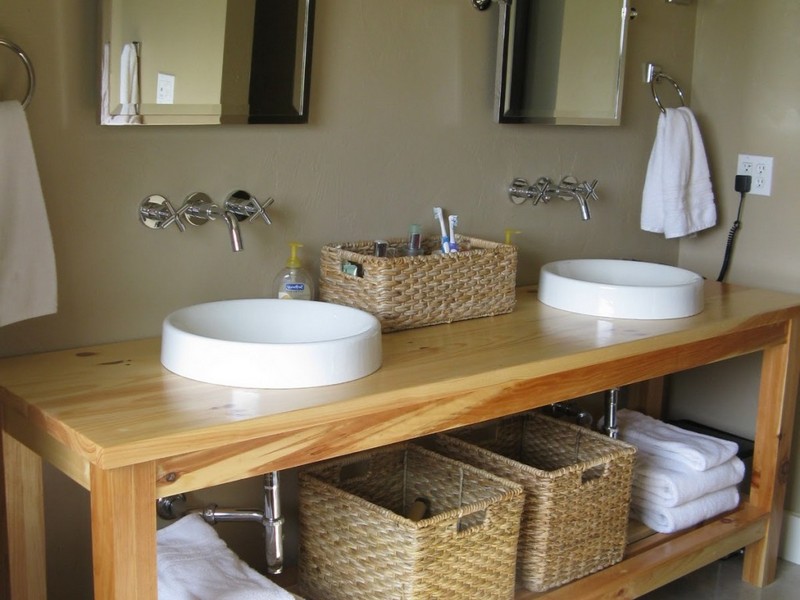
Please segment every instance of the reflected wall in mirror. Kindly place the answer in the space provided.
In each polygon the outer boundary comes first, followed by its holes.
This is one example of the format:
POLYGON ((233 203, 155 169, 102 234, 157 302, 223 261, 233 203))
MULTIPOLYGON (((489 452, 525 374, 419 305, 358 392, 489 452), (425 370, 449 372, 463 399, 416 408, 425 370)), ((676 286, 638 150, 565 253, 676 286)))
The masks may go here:
POLYGON ((629 17, 629 0, 515 0, 501 6, 496 91, 496 116, 500 123, 542 123, 572 125, 620 125, 626 41, 629 17))
POLYGON ((102 0, 101 77, 101 125, 237 124, 242 123, 304 123, 308 121, 308 113, 315 0, 102 0))

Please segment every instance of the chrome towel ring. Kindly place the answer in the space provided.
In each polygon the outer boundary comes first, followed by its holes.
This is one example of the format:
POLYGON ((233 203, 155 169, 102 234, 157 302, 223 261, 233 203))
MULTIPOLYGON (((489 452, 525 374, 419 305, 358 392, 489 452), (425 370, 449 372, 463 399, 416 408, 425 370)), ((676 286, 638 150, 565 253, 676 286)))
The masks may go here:
POLYGON ((0 37, 0 46, 4 46, 10 49, 17 54, 24 64, 28 75, 28 91, 22 103, 23 109, 27 108, 31 101, 35 90, 36 81, 35 74, 32 63, 26 53, 17 45, 9 40, 0 37))
POLYGON ((650 83, 650 87, 653 98, 662 113, 667 112, 659 97, 656 89, 656 85, 660 80, 665 80, 673 86, 679 97, 682 106, 686 106, 685 97, 684 92, 676 80, 662 72, 661 67, 653 63, 647 63, 645 73, 645 82, 650 83))

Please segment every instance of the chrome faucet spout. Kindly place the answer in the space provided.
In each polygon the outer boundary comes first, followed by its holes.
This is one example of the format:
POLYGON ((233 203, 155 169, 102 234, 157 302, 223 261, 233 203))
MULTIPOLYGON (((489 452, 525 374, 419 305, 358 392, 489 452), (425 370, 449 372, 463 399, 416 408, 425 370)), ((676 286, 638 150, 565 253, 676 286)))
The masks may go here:
POLYGON ((240 252, 243 248, 243 243, 237 217, 232 212, 225 210, 221 215, 227 226, 230 234, 232 250, 235 252, 240 252))
POLYGON ((184 207, 181 209, 188 223, 192 225, 199 226, 204 224, 210 220, 212 221, 220 218, 225 222, 228 229, 231 241, 231 245, 234 252, 240 252, 243 248, 243 244, 237 216, 234 212, 226 209, 222 209, 211 201, 209 196, 201 192, 196 192, 187 197, 184 207))
POLYGON ((586 198, 580 194, 576 194, 576 198, 579 204, 581 212, 581 217, 583 221, 588 221, 591 217, 589 206, 586 198))

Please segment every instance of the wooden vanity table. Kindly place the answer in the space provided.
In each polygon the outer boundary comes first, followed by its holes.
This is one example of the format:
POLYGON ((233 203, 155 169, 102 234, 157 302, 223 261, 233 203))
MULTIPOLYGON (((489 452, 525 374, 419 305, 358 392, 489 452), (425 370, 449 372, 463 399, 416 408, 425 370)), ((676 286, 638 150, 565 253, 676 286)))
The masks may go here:
POLYGON ((156 599, 156 498, 284 469, 503 416, 619 386, 624 386, 743 354, 763 351, 752 485, 748 501, 733 513, 678 535, 655 535, 630 543, 624 562, 543 595, 520 591, 517 598, 634 598, 746 545, 744 579, 760 587, 774 579, 799 373, 800 296, 707 282, 704 312, 692 318, 658 321, 608 320, 563 312, 540 304, 532 288, 519 288, 517 307, 511 314, 388 334, 383 337, 384 367, 364 379, 329 387, 297 390, 257 390, 228 388, 183 379, 159 365, 159 338, 0 359, 0 399, 9 569, 2 569, 13 600, 45 599, 41 459, 47 460, 90 492, 95 599, 156 599))

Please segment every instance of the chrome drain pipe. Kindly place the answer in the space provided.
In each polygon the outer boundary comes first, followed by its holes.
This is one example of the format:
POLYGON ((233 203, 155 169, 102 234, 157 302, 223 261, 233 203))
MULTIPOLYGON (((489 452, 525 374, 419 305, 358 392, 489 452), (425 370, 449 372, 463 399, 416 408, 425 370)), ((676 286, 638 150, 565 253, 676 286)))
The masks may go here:
POLYGON ((281 513, 279 476, 279 472, 275 471, 264 475, 264 496, 265 500, 264 523, 266 538, 266 551, 267 569, 270 574, 278 574, 282 572, 284 559, 283 548, 283 528, 284 520, 281 513))
POLYGON ((161 518, 167 520, 173 520, 189 514, 198 514, 208 523, 212 525, 224 522, 257 522, 265 528, 267 573, 272 574, 280 574, 283 570, 284 555, 283 548, 283 528, 284 520, 281 513, 279 472, 275 471, 264 475, 264 510, 252 509, 220 508, 215 504, 210 504, 203 508, 185 510, 179 513, 176 509, 176 504, 186 502, 186 494, 180 494, 158 498, 156 502, 157 515, 161 518))
POLYGON ((618 387, 607 390, 605 400, 605 407, 604 430, 607 436, 613 439, 618 439, 618 429, 617 412, 619 404, 619 400, 620 388, 618 387))

